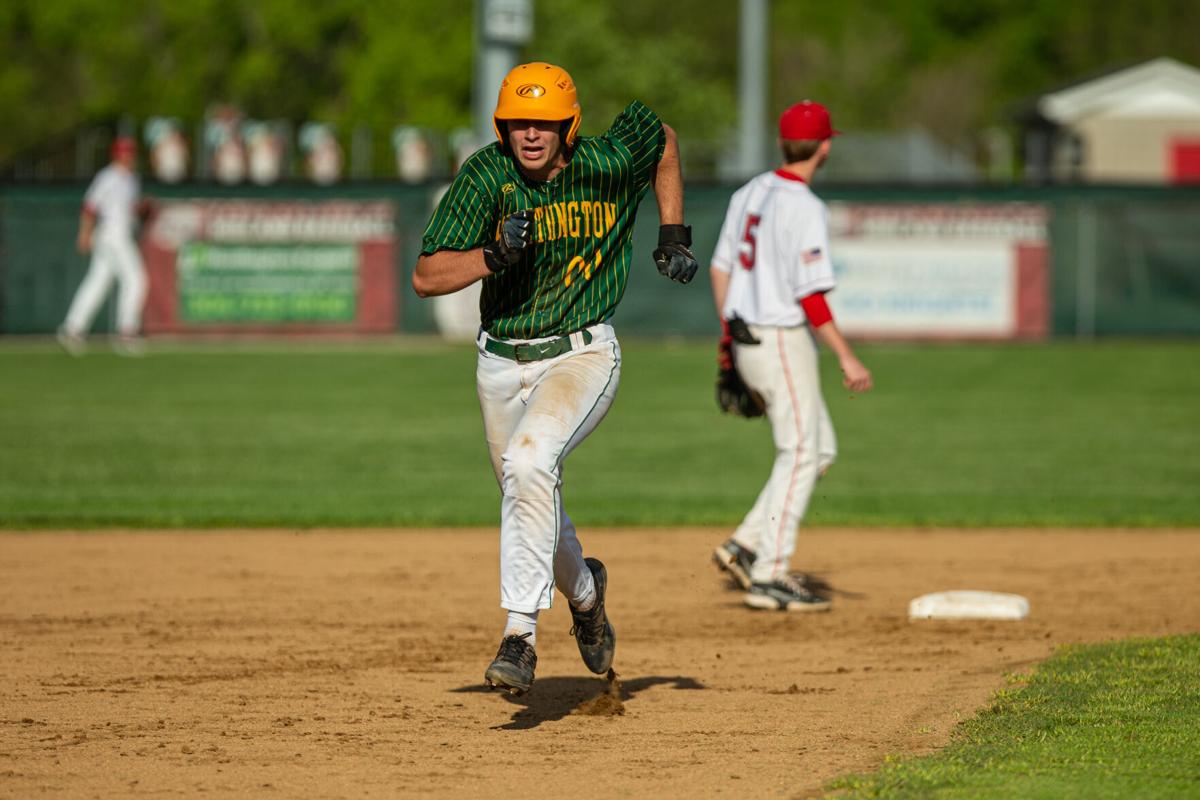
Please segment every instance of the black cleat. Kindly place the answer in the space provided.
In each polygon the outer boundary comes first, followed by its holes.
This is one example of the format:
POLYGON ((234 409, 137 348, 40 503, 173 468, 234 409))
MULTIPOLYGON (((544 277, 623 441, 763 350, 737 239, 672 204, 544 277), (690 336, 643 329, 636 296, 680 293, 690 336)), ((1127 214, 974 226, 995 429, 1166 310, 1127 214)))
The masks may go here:
POLYGON ((576 638, 582 660, 591 672, 598 674, 605 674, 611 667, 615 651, 615 633, 605 613, 606 569, 598 559, 586 558, 585 563, 592 572, 595 584, 596 599, 592 608, 586 611, 579 611, 569 604, 573 622, 571 633, 576 638))
POLYGON ((713 553, 713 559, 719 568, 731 574, 744 590, 749 590, 751 585, 750 570, 757 554, 737 543, 734 539, 730 538, 715 549, 713 553))
POLYGON ((744 598, 745 604, 751 608, 774 610, 806 612, 828 611, 831 607, 830 601, 810 591, 803 585, 790 576, 767 583, 752 583, 744 598))
POLYGON ((520 695, 528 691, 533 683, 537 658, 534 647, 527 642, 532 633, 506 635, 501 643, 496 657, 485 672, 485 681, 490 687, 505 689, 511 694, 520 695))

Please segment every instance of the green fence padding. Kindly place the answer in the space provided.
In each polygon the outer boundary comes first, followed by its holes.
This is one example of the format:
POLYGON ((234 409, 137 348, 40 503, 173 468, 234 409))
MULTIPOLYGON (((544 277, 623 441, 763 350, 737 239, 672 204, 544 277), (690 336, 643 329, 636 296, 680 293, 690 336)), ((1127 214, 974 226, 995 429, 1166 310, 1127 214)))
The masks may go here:
MULTIPOLYGON (((828 201, 875 203, 1038 202, 1050 207, 1052 332, 1057 335, 1200 334, 1200 209, 1200 187, 829 187, 818 185, 817 192, 828 201)), ((0 334, 47 334, 59 324, 88 264, 74 249, 80 204, 86 185, 80 184, 0 186, 0 334)), ((656 242, 658 215, 652 192, 644 202, 634 234, 635 257, 626 294, 614 320, 622 332, 650 335, 714 335, 715 326, 707 267, 734 185, 697 185, 686 189, 686 217, 693 230, 694 250, 702 266, 696 280, 686 286, 676 285, 657 274, 650 256, 656 242)), ((161 198, 201 198, 317 200, 385 200, 395 204, 399 243, 396 267, 401 332, 433 332, 432 305, 411 292, 411 273, 417 257, 420 237, 440 187, 374 182, 331 187, 292 184, 270 187, 221 187, 205 184, 175 186, 145 185, 146 194, 161 198)), ((96 330, 108 330, 112 312, 107 307, 98 316, 96 330)))

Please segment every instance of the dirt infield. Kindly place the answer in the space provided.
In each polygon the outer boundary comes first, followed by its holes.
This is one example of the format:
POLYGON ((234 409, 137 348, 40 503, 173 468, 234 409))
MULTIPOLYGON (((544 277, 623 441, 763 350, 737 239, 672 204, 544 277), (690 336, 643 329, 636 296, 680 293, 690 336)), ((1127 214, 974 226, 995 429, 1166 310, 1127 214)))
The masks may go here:
POLYGON ((0 534, 0 797, 263 796, 291 797, 496 796, 806 796, 840 773, 873 769, 888 753, 928 751, 945 742, 954 724, 977 710, 1011 673, 1029 667, 1061 643, 1200 630, 1200 531, 802 531, 803 565, 854 596, 839 596, 829 615, 791 615, 745 610, 708 561, 722 530, 580 531, 586 550, 609 565, 609 610, 618 633, 619 691, 585 672, 569 634, 570 618, 560 597, 539 628, 537 680, 531 693, 519 700, 483 689, 482 674, 500 638, 496 535, 493 531, 302 532, 121 532, 0 534), (917 594, 956 587, 1024 593, 1032 603, 1031 619, 1015 623, 908 623, 906 603, 917 594))

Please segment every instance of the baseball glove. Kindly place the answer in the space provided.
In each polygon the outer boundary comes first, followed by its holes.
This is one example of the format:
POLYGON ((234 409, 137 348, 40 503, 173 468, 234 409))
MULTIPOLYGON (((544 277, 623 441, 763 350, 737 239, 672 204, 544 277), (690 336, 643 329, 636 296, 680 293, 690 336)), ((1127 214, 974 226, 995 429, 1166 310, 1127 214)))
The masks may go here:
POLYGON ((727 368, 719 367, 716 383, 716 396, 718 405, 723 413, 730 413, 746 418, 754 418, 762 416, 765 411, 765 404, 761 396, 746 385, 734 367, 727 368))

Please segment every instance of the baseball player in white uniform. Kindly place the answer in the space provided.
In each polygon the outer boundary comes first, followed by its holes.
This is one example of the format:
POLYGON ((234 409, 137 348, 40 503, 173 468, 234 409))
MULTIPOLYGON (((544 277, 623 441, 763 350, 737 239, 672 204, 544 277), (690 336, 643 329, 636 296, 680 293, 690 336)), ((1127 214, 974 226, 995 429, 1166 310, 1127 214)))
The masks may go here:
POLYGON ((111 162, 97 173, 86 192, 80 219, 77 247, 81 254, 91 254, 90 266, 73 299, 64 322, 58 332, 59 341, 70 354, 80 355, 84 352, 87 334, 113 280, 118 281, 116 350, 121 354, 140 355, 142 344, 139 333, 147 286, 143 264, 134 234, 141 203, 139 179, 135 171, 137 148, 133 138, 120 137, 114 141, 111 150, 111 162))
POLYGON ((819 383, 817 338, 837 355, 847 390, 861 392, 872 388, 872 377, 838 329, 823 295, 834 288, 834 273, 829 248, 826 206, 810 189, 810 181, 829 153, 834 132, 826 107, 806 100, 787 109, 780 118, 780 141, 784 166, 755 177, 733 194, 712 260, 711 275, 716 309, 728 334, 722 341, 721 360, 731 359, 748 388, 762 397, 772 429, 776 455, 770 477, 733 537, 715 550, 714 557, 719 566, 733 574, 746 590, 745 603, 752 608, 797 611, 829 610, 829 600, 807 589, 802 578, 789 572, 798 526, 804 515, 816 481, 836 456, 836 441, 819 383))

